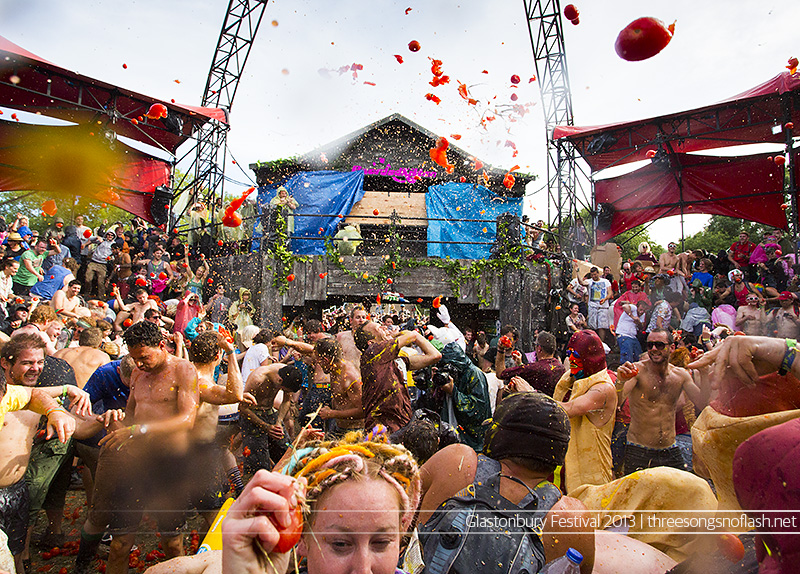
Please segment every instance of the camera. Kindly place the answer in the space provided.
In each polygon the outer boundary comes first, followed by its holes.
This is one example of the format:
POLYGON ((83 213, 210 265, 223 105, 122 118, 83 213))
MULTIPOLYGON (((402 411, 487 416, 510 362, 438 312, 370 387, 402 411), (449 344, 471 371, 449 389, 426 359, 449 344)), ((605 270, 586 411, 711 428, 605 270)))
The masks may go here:
POLYGON ((434 387, 441 387, 451 382, 451 377, 454 382, 458 377, 458 371, 455 365, 447 363, 448 364, 439 365, 433 368, 432 382, 434 387))

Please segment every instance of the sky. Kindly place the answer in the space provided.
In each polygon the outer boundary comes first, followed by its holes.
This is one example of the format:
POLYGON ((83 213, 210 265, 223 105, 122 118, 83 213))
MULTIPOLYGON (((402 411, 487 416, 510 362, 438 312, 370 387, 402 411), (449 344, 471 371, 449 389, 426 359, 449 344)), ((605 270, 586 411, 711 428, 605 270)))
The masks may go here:
MULTIPOLYGON (((536 73, 523 0, 403 0, 269 0, 232 107, 227 175, 241 184, 225 184, 228 194, 250 185, 255 176, 246 165, 303 154, 393 113, 400 113, 441 136, 462 135, 457 145, 492 165, 506 169, 516 165, 540 178, 529 185, 524 210, 536 219, 546 214, 546 135, 538 82, 528 82, 536 73), (451 84, 431 88, 431 58, 440 59, 451 84), (480 103, 471 107, 457 94, 459 80, 480 103), (338 68, 356 63, 363 66, 355 80, 350 72, 340 75, 338 68), (419 41, 421 50, 413 54, 407 47, 411 40, 419 41), (438 106, 424 97, 432 92, 442 99, 438 106), (481 112, 498 118, 481 126, 481 112), (512 104, 524 105, 524 113, 509 111, 512 104), (511 75, 518 75, 522 82, 512 88, 511 75)), ((782 72, 789 57, 800 54, 796 31, 800 16, 800 3, 746 0, 576 1, 581 24, 563 23, 575 125, 593 125, 645 118, 710 104, 739 93, 782 72), (616 36, 629 22, 645 15, 676 23, 674 39, 659 55, 642 62, 623 62, 613 50, 616 36)), ((58 65, 162 100, 199 105, 228 3, 224 0, 77 0, 0 0, 0 35, 58 65)), ((663 245, 679 237, 679 222, 669 217, 651 226, 651 236, 663 245)), ((707 217, 690 215, 685 223, 687 236, 701 229, 707 217)))

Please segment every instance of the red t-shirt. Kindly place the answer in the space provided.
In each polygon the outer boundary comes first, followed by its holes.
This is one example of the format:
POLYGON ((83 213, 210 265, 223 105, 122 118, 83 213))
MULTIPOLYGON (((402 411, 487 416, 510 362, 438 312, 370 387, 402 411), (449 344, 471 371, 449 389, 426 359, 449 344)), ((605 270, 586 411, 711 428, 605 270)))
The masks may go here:
POLYGON ((731 245, 732 257, 742 267, 749 265, 750 256, 756 247, 756 244, 749 241, 743 244, 738 242, 738 241, 731 245))

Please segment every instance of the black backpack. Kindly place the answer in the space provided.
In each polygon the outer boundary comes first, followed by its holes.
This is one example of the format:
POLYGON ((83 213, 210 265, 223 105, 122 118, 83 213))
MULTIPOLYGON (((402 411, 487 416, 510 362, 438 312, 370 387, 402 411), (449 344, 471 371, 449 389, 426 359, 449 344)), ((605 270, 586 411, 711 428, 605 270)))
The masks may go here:
MULTIPOLYGON (((418 529, 426 574, 470 574, 474 573, 537 574, 545 564, 544 547, 539 533, 547 512, 562 496, 560 490, 547 481, 534 488, 517 506, 499 495, 500 463, 479 454, 475 481, 442 504, 428 521, 418 529)), ((502 475, 523 484, 520 480, 502 475)))

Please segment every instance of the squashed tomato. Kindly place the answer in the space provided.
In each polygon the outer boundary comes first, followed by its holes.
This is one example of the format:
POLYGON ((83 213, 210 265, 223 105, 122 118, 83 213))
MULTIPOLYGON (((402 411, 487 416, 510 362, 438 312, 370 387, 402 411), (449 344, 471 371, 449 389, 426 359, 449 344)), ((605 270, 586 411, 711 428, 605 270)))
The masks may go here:
POLYGON ((620 32, 615 43, 616 53, 623 59, 629 61, 640 61, 653 57, 665 48, 672 38, 674 33, 675 23, 667 26, 660 20, 650 17, 644 17, 633 21, 620 32))
POLYGON ((733 563, 738 563, 744 558, 745 550, 742 541, 736 536, 732 534, 721 534, 717 539, 717 546, 721 554, 728 560, 733 563))

